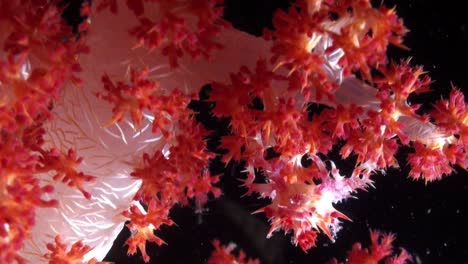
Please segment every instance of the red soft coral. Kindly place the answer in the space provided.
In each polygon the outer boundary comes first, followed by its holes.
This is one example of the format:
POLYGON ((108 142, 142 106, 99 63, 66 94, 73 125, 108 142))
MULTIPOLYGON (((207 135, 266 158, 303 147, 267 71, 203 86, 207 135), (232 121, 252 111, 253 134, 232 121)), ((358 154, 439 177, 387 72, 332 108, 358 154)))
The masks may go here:
POLYGON ((434 118, 436 123, 441 127, 446 130, 456 134, 460 133, 465 136, 468 134, 468 105, 466 104, 464 94, 460 90, 453 88, 450 93, 449 100, 440 100, 434 105, 435 109, 430 113, 434 118))
MULTIPOLYGON (((146 46, 151 50, 160 48, 162 54, 168 57, 171 67, 178 67, 178 61, 186 52, 195 59, 201 56, 208 58, 213 51, 224 47, 215 39, 221 29, 230 25, 222 18, 223 10, 221 6, 224 0, 197 0, 183 1, 163 0, 151 1, 135 0, 133 1, 126 1, 126 5, 134 14, 138 19, 139 24, 130 29, 129 33, 137 39, 136 47, 146 46), (145 12, 145 9, 154 10, 155 4, 158 9, 158 17, 153 17, 154 12, 145 12), (190 24, 195 19, 195 28, 190 24)), ((102 0, 98 5, 98 12, 108 8, 114 13, 118 12, 118 5, 116 0, 102 0)))
POLYGON ((227 247, 221 244, 219 240, 214 240, 212 244, 215 248, 207 262, 207 264, 260 264, 259 260, 253 259, 246 259, 245 253, 241 250, 238 256, 233 255, 232 252, 236 246, 233 244, 231 244, 227 247))
POLYGON ((91 194, 84 189, 85 182, 90 182, 95 180, 96 176, 87 175, 82 172, 78 172, 78 167, 83 159, 77 156, 76 152, 72 149, 69 149, 67 154, 63 153, 57 149, 53 148, 47 151, 41 151, 41 157, 40 162, 41 164, 38 168, 37 172, 44 172, 55 171, 55 175, 52 177, 56 181, 60 181, 65 184, 69 186, 78 188, 87 200, 91 198, 91 194))
POLYGON ((166 243, 160 238, 153 233, 162 225, 172 225, 173 221, 169 217, 169 213, 171 206, 166 204, 163 202, 153 199, 148 204, 148 211, 146 212, 142 209, 141 205, 137 204, 133 205, 129 210, 123 213, 123 215, 130 219, 130 223, 126 225, 132 233, 132 236, 128 239, 126 243, 129 247, 128 254, 132 255, 136 253, 138 248, 142 255, 145 262, 149 262, 150 258, 147 254, 146 249, 146 242, 153 242, 159 245, 166 243))
POLYGON ((48 262, 50 264, 75 264, 79 263, 84 264, 105 264, 109 262, 100 262, 95 259, 94 258, 85 262, 83 259, 85 256, 91 249, 90 247, 85 245, 80 241, 74 243, 67 252, 67 244, 63 243, 61 238, 58 234, 55 238, 55 244, 51 243, 47 243, 47 248, 50 252, 45 254, 44 257, 48 262))
POLYGON ((408 154, 408 162, 411 167, 411 171, 409 172, 409 176, 414 179, 418 179, 423 178, 427 182, 436 180, 441 179, 443 175, 447 175, 451 174, 453 170, 447 157, 442 150, 429 148, 418 142, 415 142, 414 145, 415 153, 408 154))
MULTIPOLYGON (((390 233, 385 234, 378 231, 370 231, 371 244, 368 249, 364 248, 363 250, 361 243, 355 243, 352 248, 348 253, 348 260, 341 263, 354 264, 377 264, 382 262, 380 261, 385 261, 386 264, 403 264, 407 263, 412 260, 411 256, 405 249, 401 249, 400 253, 396 256, 392 256, 394 253, 392 244, 395 240, 395 236, 390 233)), ((338 262, 335 258, 329 261, 329 264, 338 264, 338 262)))

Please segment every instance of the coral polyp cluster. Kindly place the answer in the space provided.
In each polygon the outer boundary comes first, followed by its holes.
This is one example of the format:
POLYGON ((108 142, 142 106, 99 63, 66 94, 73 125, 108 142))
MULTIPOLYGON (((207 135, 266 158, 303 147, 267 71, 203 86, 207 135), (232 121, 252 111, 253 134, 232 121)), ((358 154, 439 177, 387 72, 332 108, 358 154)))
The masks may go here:
MULTIPOLYGON (((381 5, 376 7, 368 0, 297 0, 288 9, 276 11, 271 28, 260 38, 234 29, 223 17, 223 0, 180 1, 176 0, 108 0, 84 2, 80 8, 81 22, 72 26, 61 17, 67 5, 59 1, 0 1, 0 185, 0 263, 100 263, 125 223, 131 234, 127 241, 128 254, 141 254, 145 263, 150 261, 146 243, 166 244, 155 232, 162 227, 176 225, 169 212, 177 206, 194 206, 200 213, 207 202, 221 197, 223 178, 210 172, 210 166, 216 157, 226 165, 236 162, 244 166, 243 173, 236 175, 246 195, 264 199, 268 203, 253 212, 265 214, 271 227, 267 237, 280 230, 292 237, 292 243, 306 252, 317 245, 318 236, 323 234, 332 241, 336 240, 343 221, 352 220, 333 206, 372 186, 375 174, 401 166, 396 154, 401 148, 410 149, 406 162, 410 166, 409 177, 426 183, 441 179, 459 168, 468 168, 468 111, 463 92, 454 87, 448 98, 439 100, 425 114, 408 97, 430 91, 431 80, 421 67, 412 65, 410 59, 394 63, 387 55, 389 46, 406 49, 403 40, 407 30, 394 10, 381 5), (198 120, 191 103, 196 100, 209 101, 211 118, 228 122, 227 133, 217 133, 198 120), (206 83, 212 86, 206 98, 200 99, 198 92, 206 83), (209 150, 206 138, 217 138, 219 144, 209 150), (338 164, 344 160, 353 168, 349 171, 342 170, 338 164)), ((370 251, 355 245, 349 255, 349 263, 375 263, 386 258, 387 263, 405 263, 411 258, 405 250, 391 259, 393 236, 372 231, 370 251)), ((225 247, 214 241, 215 252, 207 263, 256 263, 260 261, 231 256, 232 247, 225 247)))
MULTIPOLYGON (((362 248, 362 244, 358 242, 353 245, 351 250, 347 254, 347 260, 345 263, 353 264, 364 263, 378 263, 383 261, 387 264, 402 264, 406 263, 412 259, 411 255, 403 248, 399 249, 399 254, 395 254, 393 247, 393 243, 395 239, 395 235, 388 232, 388 234, 373 230, 371 230, 370 235, 371 245, 367 248, 362 248)), ((341 263, 335 259, 329 260, 329 264, 336 264, 341 263)))
POLYGON ((57 159, 73 158, 73 150, 60 150, 53 148, 46 148, 43 138, 45 131, 41 124, 51 119, 54 100, 59 97, 61 87, 68 81, 77 80, 74 74, 80 69, 76 57, 87 50, 82 41, 74 40, 72 29, 61 18, 62 9, 52 3, 34 1, 0 1, 0 42, 2 46, 0 53, 0 192, 0 210, 0 262, 4 263, 23 262, 18 254, 25 240, 31 237, 31 231, 36 221, 35 208, 57 207, 57 201, 46 197, 48 193, 53 193, 55 181, 62 180, 72 185, 80 187, 79 182, 91 179, 76 172, 74 161, 57 163, 57 159), (37 175, 43 172, 54 172, 58 177, 52 177, 45 181, 40 180, 37 175))

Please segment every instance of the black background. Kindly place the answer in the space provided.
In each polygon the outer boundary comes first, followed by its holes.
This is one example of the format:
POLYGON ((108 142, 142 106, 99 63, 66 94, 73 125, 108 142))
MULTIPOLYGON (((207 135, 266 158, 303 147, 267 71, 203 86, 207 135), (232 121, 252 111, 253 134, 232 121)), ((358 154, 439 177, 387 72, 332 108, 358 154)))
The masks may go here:
MULTIPOLYGON (((266 203, 253 197, 239 198, 245 190, 240 189, 238 178, 242 167, 237 164, 229 164, 226 168, 221 184, 224 194, 220 199, 208 203, 203 214, 195 214, 192 208, 173 208, 171 215, 178 226, 164 227, 156 233, 169 244, 161 247, 148 244, 147 249, 153 263, 205 263, 212 249, 211 241, 216 238, 225 243, 233 242, 246 251, 247 255, 258 258, 264 263, 324 263, 332 257, 337 257, 342 261, 354 242, 359 241, 366 247, 369 242, 369 228, 397 233, 396 246, 405 248, 415 257, 416 263, 468 263, 468 242, 467 214, 468 174, 460 168, 451 176, 427 185, 423 182, 409 180, 406 176, 409 169, 402 160, 400 170, 389 170, 386 175, 378 175, 374 177, 376 189, 358 193, 358 198, 336 205, 339 210, 351 218, 354 222, 345 222, 336 242, 332 244, 323 234, 319 238, 318 246, 307 253, 291 245, 289 236, 277 231, 271 239, 265 239, 268 228, 267 219, 262 215, 249 215, 266 203)), ((468 40, 466 11, 457 0, 437 1, 410 0, 406 1, 384 1, 385 6, 396 6, 397 12, 410 31, 405 39, 405 44, 412 49, 408 51, 391 48, 389 54, 395 60, 412 57, 412 64, 422 65, 433 79, 433 92, 423 96, 411 97, 412 103, 424 103, 424 108, 430 108, 430 103, 448 95, 452 84, 468 92, 468 40)), ((286 8, 290 2, 284 0, 226 0, 225 17, 238 29, 257 35, 261 34, 263 28, 271 26, 272 13, 278 8, 286 8)), ((144 263, 139 254, 127 257, 124 243, 129 234, 125 229, 120 235, 105 260, 117 263, 144 263)), ((223 126, 224 122, 216 123, 206 115, 207 104, 198 102, 192 105, 203 113, 198 118, 210 127, 223 126)), ((215 173, 221 173, 223 166, 219 162, 213 161, 212 168, 215 173)), ((400 157, 406 156, 403 150, 400 157)))

